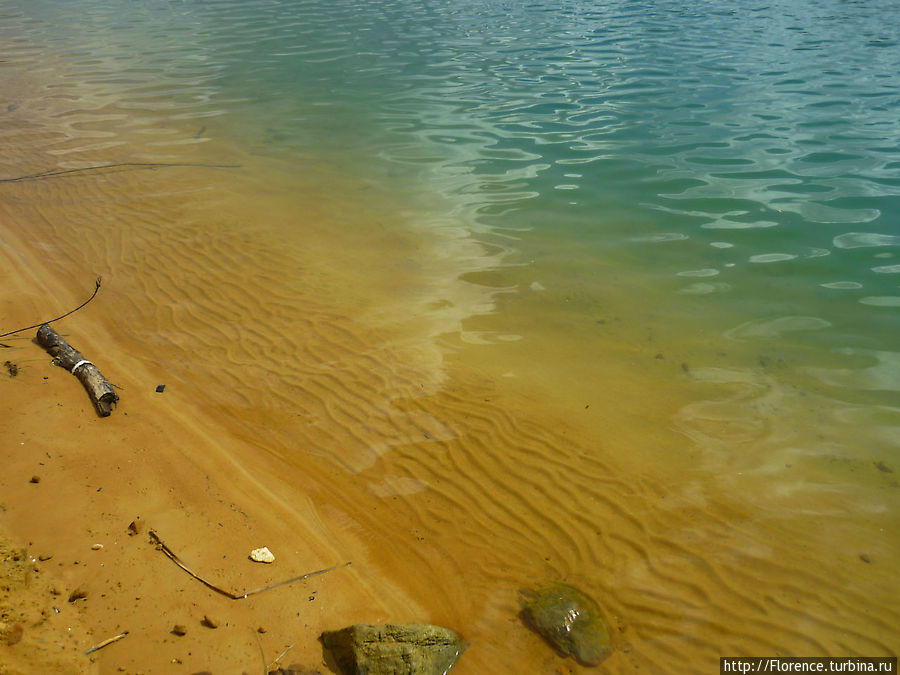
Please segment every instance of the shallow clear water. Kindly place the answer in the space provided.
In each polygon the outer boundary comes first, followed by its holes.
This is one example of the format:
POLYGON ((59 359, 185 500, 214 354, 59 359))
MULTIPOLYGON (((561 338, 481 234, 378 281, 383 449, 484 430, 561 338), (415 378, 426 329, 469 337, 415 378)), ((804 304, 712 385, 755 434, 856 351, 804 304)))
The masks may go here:
MULTIPOLYGON (((392 207, 393 227, 425 240, 447 241, 446 296, 437 282, 428 291, 433 307, 461 306, 435 338, 446 355, 568 411, 599 416, 586 424, 623 442, 639 466, 663 466, 683 492, 717 490, 757 506, 770 519, 850 517, 875 528, 872 513, 896 523, 896 472, 900 469, 900 9, 894 1, 668 2, 292 2, 285 0, 55 3, 29 0, 0 7, 0 53, 7 67, 28 70, 30 81, 5 81, 7 113, 20 121, 3 127, 4 175, 23 174, 17 159, 41 148, 65 169, 116 156, 123 161, 179 161, 201 150, 226 162, 237 153, 279 172, 280 193, 243 195, 262 221, 276 211, 290 233, 291 185, 315 182, 333 198, 392 207), (656 429, 672 431, 683 443, 659 440, 656 429)), ((418 468, 381 484, 385 495, 416 493, 428 482, 418 468)), ((435 422, 425 437, 453 434, 435 422)), ((593 564, 592 549, 569 558, 593 564)), ((373 464, 344 459, 358 473, 373 464)))
MULTIPOLYGON (((646 304, 644 323, 659 336, 676 335, 674 350, 691 364, 719 369, 694 373, 699 379, 727 379, 713 354, 728 347, 725 368, 750 362, 774 385, 816 390, 820 412, 835 421, 849 404, 864 408, 828 427, 828 443, 846 446, 865 436, 866 458, 896 458, 900 284, 897 250, 900 240, 900 129, 898 81, 900 11, 894 3, 667 3, 332 3, 214 3, 157 7, 158 21, 182 11, 209 67, 210 104, 223 114, 213 123, 262 154, 313 167, 317 161, 367 179, 402 202, 420 204, 418 227, 461 227, 500 253, 500 269, 471 280, 505 289, 494 301, 506 309, 495 322, 470 322, 468 336, 483 341, 493 335, 530 339, 540 355, 542 322, 520 317, 571 315, 573 302, 586 320, 579 327, 561 319, 555 331, 596 332, 613 278, 622 280, 627 303, 646 304), (543 290, 561 297, 554 308, 532 297, 543 290)), ((689 409, 677 418, 689 434, 698 433, 689 409)), ((584 350, 581 366, 590 371, 591 354, 584 350)))
MULTIPOLYGON (((309 167, 319 161, 378 182, 380 190, 439 205, 434 216, 478 232, 537 231, 537 236, 578 241, 585 256, 606 260, 613 256, 672 285, 675 293, 718 295, 709 302, 746 303, 747 318, 756 318, 758 299, 773 301, 766 314, 809 313, 859 334, 861 347, 891 350, 899 299, 896 263, 900 121, 897 117, 898 11, 893 2, 759 3, 708 2, 684 8, 683 3, 547 3, 223 2, 79 3, 78 9, 53 3, 7 4, 6 45, 41 37, 30 52, 39 73, 49 43, 67 63, 71 85, 89 89, 106 105, 156 111, 169 121, 198 119, 204 135, 224 132, 259 153, 309 167)), ((521 233, 511 263, 526 259, 535 244, 521 233)))

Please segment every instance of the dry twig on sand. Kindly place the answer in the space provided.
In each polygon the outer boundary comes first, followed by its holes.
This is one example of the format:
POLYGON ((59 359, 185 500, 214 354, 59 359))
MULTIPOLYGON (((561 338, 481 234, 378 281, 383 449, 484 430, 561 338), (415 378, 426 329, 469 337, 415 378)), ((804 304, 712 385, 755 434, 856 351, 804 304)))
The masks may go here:
POLYGON ((352 562, 348 562, 328 568, 308 573, 282 581, 240 593, 235 593, 219 587, 206 580, 189 568, 160 538, 155 531, 149 530, 149 536, 152 542, 171 560, 179 567, 191 576, 212 590, 233 600, 245 599, 250 596, 303 580, 349 566, 352 562))
POLYGON ((263 664, 263 675, 269 675, 276 672, 282 672, 278 665, 280 661, 294 646, 294 643, 288 646, 270 663, 266 663, 264 651, 258 633, 254 632, 254 636, 258 646, 263 664), (277 668, 279 670, 273 670, 277 668))
POLYGON ((275 658, 271 664, 268 664, 267 668, 270 670, 275 667, 277 667, 282 658, 295 646, 292 644, 287 647, 275 658))
POLYGON ((105 640, 97 644, 90 648, 85 651, 85 655, 88 655, 101 649, 117 641, 122 639, 128 635, 130 631, 125 631, 117 635, 105 640))
MULTIPOLYGON (((95 289, 89 298, 77 307, 57 317, 28 326, 0 334, 0 338, 12 335, 45 325, 59 320, 68 316, 81 309, 93 300, 99 291, 103 277, 98 276, 95 282, 95 289)), ((10 347, 7 345, 1 345, 4 347, 10 347)))

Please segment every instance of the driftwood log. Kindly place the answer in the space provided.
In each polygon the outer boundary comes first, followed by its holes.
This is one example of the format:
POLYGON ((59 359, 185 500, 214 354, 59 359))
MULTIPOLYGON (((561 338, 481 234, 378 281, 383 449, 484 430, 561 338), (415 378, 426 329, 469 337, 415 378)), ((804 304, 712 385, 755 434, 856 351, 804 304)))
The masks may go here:
POLYGON ((87 391, 100 417, 108 417, 118 401, 118 396, 110 384, 95 365, 84 358, 82 354, 73 348, 57 333, 48 324, 44 324, 38 329, 36 338, 38 343, 48 351, 54 358, 55 364, 73 373, 81 382, 87 391))

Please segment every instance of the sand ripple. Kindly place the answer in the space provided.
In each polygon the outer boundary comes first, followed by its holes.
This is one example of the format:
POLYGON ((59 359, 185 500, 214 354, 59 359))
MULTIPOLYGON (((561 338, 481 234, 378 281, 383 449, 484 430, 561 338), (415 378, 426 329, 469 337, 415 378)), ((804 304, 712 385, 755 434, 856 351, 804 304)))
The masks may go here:
MULTIPOLYGON (((528 400, 464 368, 464 361, 437 358, 432 323, 424 316, 416 339, 407 316, 379 313, 378 323, 366 322, 366 305, 395 290, 395 277, 382 277, 374 260, 368 287, 345 288, 355 271, 317 258, 320 247, 353 244, 314 222, 295 240, 281 221, 295 222, 293 211, 242 209, 233 196, 244 193, 245 174, 176 167, 161 171, 87 175, 3 186, 5 216, 24 226, 17 231, 25 245, 47 254, 46 267, 71 289, 100 271, 106 281, 99 307, 115 308, 104 344, 130 372, 124 389, 167 383, 167 393, 214 438, 223 433, 246 444, 233 460, 278 467, 266 481, 291 483, 318 506, 326 527, 357 539, 367 564, 423 600, 432 614, 465 629, 473 645, 460 672, 508 671, 529 662, 536 672, 551 672, 556 656, 514 620, 516 588, 535 579, 562 578, 592 591, 616 628, 611 672, 686 672, 723 654, 890 654, 900 615, 888 601, 897 581, 882 567, 862 563, 854 552, 835 556, 824 533, 797 549, 795 524, 763 521, 707 491, 649 473, 638 478, 623 470, 616 455, 624 450, 593 439, 598 435, 557 417, 552 405, 528 400)), ((754 439, 771 431, 761 419, 738 428, 736 409, 718 410, 728 402, 685 409, 685 418, 699 434, 705 419, 717 433, 754 439)), ((735 402, 774 395, 767 380, 711 369, 692 376, 736 387, 735 402)), ((87 326, 93 317, 85 315, 71 325, 87 326)))

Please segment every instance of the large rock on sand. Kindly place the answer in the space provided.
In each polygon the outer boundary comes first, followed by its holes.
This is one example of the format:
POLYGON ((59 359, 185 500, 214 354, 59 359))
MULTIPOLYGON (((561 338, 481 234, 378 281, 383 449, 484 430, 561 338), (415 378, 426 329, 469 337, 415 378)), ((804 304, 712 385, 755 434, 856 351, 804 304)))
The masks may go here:
POLYGON ((422 624, 393 624, 381 625, 359 624, 339 630, 323 632, 321 639, 326 648, 331 652, 344 675, 444 675, 453 667, 465 647, 459 637, 451 630, 437 626, 422 624))
POLYGON ((521 606, 523 619, 563 655, 572 655, 582 664, 592 666, 603 662, 611 653, 609 630, 595 601, 578 589, 563 583, 551 582, 535 588, 521 591, 521 606))

